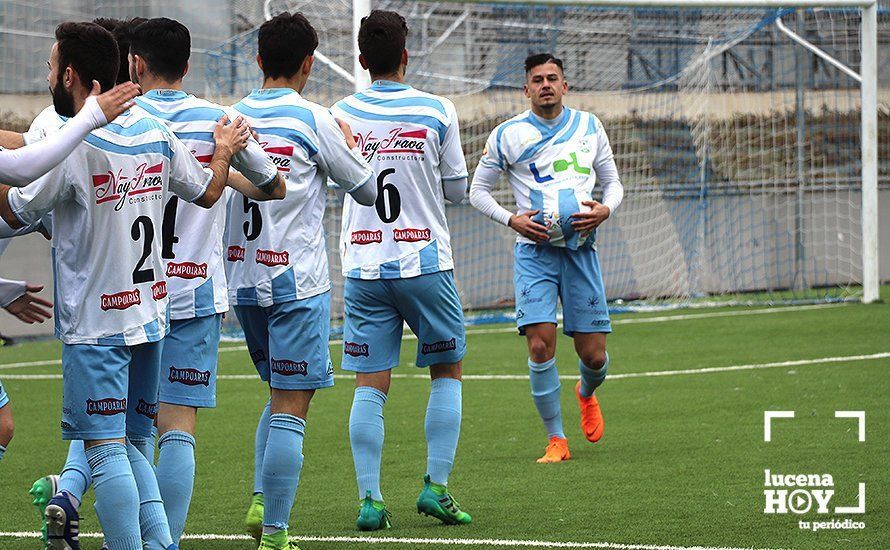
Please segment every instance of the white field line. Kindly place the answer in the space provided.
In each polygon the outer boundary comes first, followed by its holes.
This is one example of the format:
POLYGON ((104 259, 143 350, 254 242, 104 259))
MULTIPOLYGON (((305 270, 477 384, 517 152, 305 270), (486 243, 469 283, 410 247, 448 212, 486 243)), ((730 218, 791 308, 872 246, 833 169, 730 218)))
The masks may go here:
MULTIPOLYGON (((629 544, 602 542, 570 542, 531 540, 487 539, 435 538, 364 537, 352 536, 293 536, 289 539, 299 542, 325 542, 338 543, 439 545, 527 547, 542 548, 594 548, 620 550, 745 550, 741 548, 726 547, 629 544)), ((183 538, 189 540, 222 541, 243 541, 254 540, 248 535, 192 534, 185 534, 183 538)), ((0 538, 36 538, 40 536, 40 532, 0 532, 0 538)), ((102 533, 80 533, 80 538, 102 538, 102 533)))
MULTIPOLYGON (((814 310, 844 306, 850 304, 844 303, 823 304, 742 310, 704 313, 621 319, 612 320, 612 325, 641 324, 701 319, 705 318, 728 317, 769 314, 798 311, 814 310)), ((0 363, 0 370, 6 370, 36 366, 46 366, 61 365, 61 359, 10 363, 0 363)), ((466 331, 468 336, 489 334, 518 333, 515 326, 470 330, 466 331)), ((247 351, 247 345, 221 346, 218 351, 222 353, 241 351, 247 351)), ((407 332, 403 335, 402 340, 416 340, 417 338, 413 333, 407 332)), ((343 340, 332 340, 331 345, 342 345, 343 340)))
MULTIPOLYGON (((890 358, 890 352, 881 352, 876 354, 827 357, 813 359, 791 360, 768 363, 760 363, 664 371, 651 371, 624 373, 609 374, 609 380, 686 375, 692 375, 754 370, 860 361, 866 361, 890 358)), ((485 381, 528 380, 528 375, 490 374, 466 374, 461 377, 465 380, 485 381)), ((14 374, 2 376, 4 380, 55 380, 63 378, 60 374, 14 374)), ((219 375, 218 380, 258 380, 257 374, 242 374, 240 375, 219 375)), ((391 378, 404 379, 429 379, 428 374, 407 374, 393 373, 391 378)), ((353 380, 355 376, 347 374, 334 375, 335 379, 353 380)), ((560 375, 559 379, 570 380, 576 380, 578 375, 560 375)))

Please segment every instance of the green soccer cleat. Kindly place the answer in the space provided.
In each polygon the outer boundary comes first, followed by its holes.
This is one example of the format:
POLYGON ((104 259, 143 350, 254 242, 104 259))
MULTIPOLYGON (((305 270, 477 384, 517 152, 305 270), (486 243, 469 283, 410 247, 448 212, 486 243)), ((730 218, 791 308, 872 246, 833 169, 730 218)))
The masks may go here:
POLYGON ((450 525, 465 524, 469 524, 472 519, 470 515, 460 509, 458 504, 449 493, 446 486, 432 483, 428 474, 424 478, 424 487, 420 494, 417 503, 417 509, 419 514, 435 517, 444 523, 450 525))
POLYGON ((41 536, 45 546, 47 542, 47 525, 45 517, 45 510, 47 505, 52 498, 58 491, 58 486, 59 476, 55 475, 48 475, 37 480, 33 483, 29 493, 33 498, 32 504, 38 508, 41 520, 41 536))
POLYGON ((387 529, 391 528, 390 517, 392 516, 386 508, 384 503, 380 501, 374 501, 371 497, 371 491, 367 491, 366 497, 361 501, 360 505, 359 514, 356 522, 357 528, 361 531, 373 531, 387 529))
POLYGON ((289 541, 287 531, 283 530, 272 534, 262 534, 258 550, 300 550, 296 543, 289 541))
POLYGON ((245 519, 245 529, 256 541, 258 545, 262 539, 264 504, 264 495, 261 493, 255 493, 252 497, 251 503, 245 519))

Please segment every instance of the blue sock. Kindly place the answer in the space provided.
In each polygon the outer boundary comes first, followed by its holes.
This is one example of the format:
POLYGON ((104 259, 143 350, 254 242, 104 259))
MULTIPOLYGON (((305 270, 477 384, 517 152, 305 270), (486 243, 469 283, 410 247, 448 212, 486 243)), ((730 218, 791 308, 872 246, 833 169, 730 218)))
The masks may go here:
POLYGON ((531 389, 533 400, 548 432, 548 437, 554 437, 565 438, 562 422, 560 403, 560 382, 555 357, 550 360, 542 363, 537 363, 529 359, 528 364, 531 389))
POLYGON ((579 392, 583 397, 590 397, 594 392, 603 382, 607 376, 609 361, 609 356, 607 351, 604 365, 599 369, 591 369, 579 360, 579 370, 581 377, 581 384, 579 392))
POLYGON ((138 490, 139 502, 140 502, 138 515, 142 538, 145 544, 145 550, 164 550, 173 544, 162 499, 160 494, 154 469, 140 450, 129 443, 127 447, 128 456, 138 490))
POLYGON ((370 490, 372 499, 378 501, 383 501, 380 486, 380 469, 383 443, 384 439, 384 422, 383 409, 387 399, 386 394, 376 388, 365 386, 360 386, 355 389, 354 397, 349 419, 349 432, 360 500, 365 498, 370 490))
POLYGON ((159 456, 156 471, 158 484, 163 501, 172 538, 178 544, 183 532, 192 496, 195 474, 195 440, 193 436, 185 432, 176 430, 165 433, 158 442, 159 456))
POLYGON ((462 381, 450 378, 439 378, 432 381, 425 421, 425 432, 428 449, 427 472, 432 482, 437 484, 446 485, 452 469, 460 432, 462 409, 462 381))
POLYGON ((89 487, 92 481, 92 476, 90 468, 84 448, 84 443, 80 440, 72 440, 69 445, 69 449, 66 461, 59 480, 58 487, 59 492, 66 491, 68 494, 76 499, 78 503, 82 502, 83 496, 89 487))
POLYGON ((269 434, 269 427, 271 398, 265 406, 257 425, 255 440, 254 488, 254 494, 263 492, 262 476, 263 462, 264 455, 269 434))
POLYGON ((151 431, 151 435, 147 437, 138 435, 132 435, 128 434, 127 437, 131 444, 139 450, 153 467, 155 463, 155 449, 158 433, 157 427, 153 426, 151 431))
POLYGON ((111 549, 142 550, 142 539, 138 523, 133 520, 139 516, 139 494, 128 456, 127 447, 117 442, 101 444, 86 449, 85 453, 90 467, 96 500, 95 507, 106 541, 111 549))
POLYGON ((296 494, 303 460, 302 448, 305 425, 305 420, 289 414, 276 413, 271 415, 269 433, 263 463, 263 486, 265 506, 263 524, 265 528, 284 530, 288 528, 288 522, 296 494))

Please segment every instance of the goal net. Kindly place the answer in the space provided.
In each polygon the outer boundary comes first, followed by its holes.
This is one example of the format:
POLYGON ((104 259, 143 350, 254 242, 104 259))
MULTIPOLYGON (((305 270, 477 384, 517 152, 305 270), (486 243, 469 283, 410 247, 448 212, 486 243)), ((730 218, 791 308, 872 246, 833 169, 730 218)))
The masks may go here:
MULTIPOLYGON (((860 85, 855 76, 860 67, 860 9, 655 9, 373 0, 372 8, 396 10, 405 16, 410 27, 408 81, 417 88, 451 98, 457 106, 466 156, 472 174, 488 135, 501 122, 529 107, 523 93, 523 60, 530 53, 549 51, 564 60, 570 90, 566 104, 597 114, 609 135, 626 194, 621 208, 600 228, 597 239, 607 292, 614 305, 663 306, 739 303, 795 303, 859 299, 862 280, 860 85)), ((479 312, 509 308, 512 303, 512 231, 487 220, 467 204, 447 209, 455 250, 456 276, 465 308, 479 312)), ((271 0, 259 12, 255 2, 246 3, 256 16, 301 10, 319 31, 319 57, 304 95, 326 105, 353 91, 352 70, 355 53, 351 0, 307 1, 271 0)), ((254 62, 255 33, 248 31, 219 47, 219 64, 221 95, 245 93, 261 80, 254 62)), ((890 121, 885 110, 880 116, 880 175, 885 185, 890 174, 890 121)), ((332 198, 327 216, 332 272, 339 284, 337 250, 339 206, 332 198)), ((495 196, 508 208, 516 206, 504 181, 495 196)), ((884 85, 878 95, 886 106, 889 89, 884 85)), ((342 302, 335 296, 335 316, 342 302)))

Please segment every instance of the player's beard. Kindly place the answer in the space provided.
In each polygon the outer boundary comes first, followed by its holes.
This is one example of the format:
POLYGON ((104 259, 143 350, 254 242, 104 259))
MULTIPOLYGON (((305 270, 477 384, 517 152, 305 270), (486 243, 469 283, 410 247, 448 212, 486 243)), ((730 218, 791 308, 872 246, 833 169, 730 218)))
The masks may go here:
POLYGON ((54 110, 61 116, 70 118, 76 115, 75 110, 73 94, 69 93, 62 84, 62 79, 59 78, 55 87, 50 90, 52 95, 54 110))

